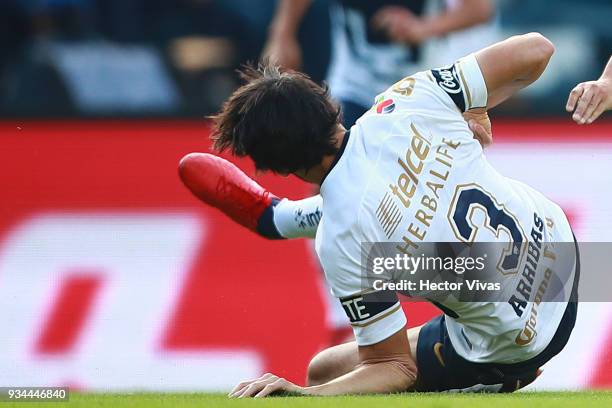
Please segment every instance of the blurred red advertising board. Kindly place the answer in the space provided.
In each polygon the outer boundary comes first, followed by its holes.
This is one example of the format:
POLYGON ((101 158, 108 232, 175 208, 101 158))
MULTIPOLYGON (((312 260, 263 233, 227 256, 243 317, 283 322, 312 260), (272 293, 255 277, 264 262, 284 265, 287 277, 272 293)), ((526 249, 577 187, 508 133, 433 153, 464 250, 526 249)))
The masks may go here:
MULTIPOLYGON (((236 225, 216 211, 198 203, 181 184, 177 176, 177 163, 185 153, 209 150, 208 129, 205 122, 187 121, 8 121, 0 124, 0 181, 3 191, 0 209, 0 326, 4 329, 0 347, 0 367, 0 384, 66 384, 95 389, 222 390, 247 377, 270 371, 302 384, 309 359, 329 341, 317 264, 307 240, 268 242, 236 225)), ((612 175, 612 123, 584 128, 559 120, 555 122, 494 122, 495 143, 489 159, 503 173, 528 182, 558 201, 569 214, 579 238, 605 240, 612 228, 612 210, 608 212, 612 191, 602 193, 601 188, 612 175), (595 207, 594 198, 605 203, 595 207)), ((608 343, 611 318, 609 307, 589 308, 581 314, 584 325, 599 333, 573 336, 575 346, 592 350, 608 343)), ((576 387, 612 385, 612 375, 606 355, 596 360, 588 350, 575 375, 576 387)), ((232 160, 277 195, 298 198, 312 194, 310 187, 295 179, 255 174, 249 160, 232 160)), ((410 326, 422 324, 439 311, 426 304, 405 304, 410 326)), ((543 377, 544 388, 568 388, 569 381, 543 377)), ((577 364, 570 357, 555 364, 577 364)))

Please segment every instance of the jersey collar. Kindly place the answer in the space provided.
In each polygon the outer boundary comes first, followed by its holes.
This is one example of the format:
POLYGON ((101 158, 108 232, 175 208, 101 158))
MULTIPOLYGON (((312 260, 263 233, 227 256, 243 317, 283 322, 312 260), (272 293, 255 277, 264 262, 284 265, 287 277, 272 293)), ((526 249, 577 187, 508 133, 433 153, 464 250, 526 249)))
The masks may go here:
POLYGON ((323 177, 321 181, 321 187, 330 173, 336 165, 340 159, 344 152, 348 143, 350 135, 350 129, 345 132, 344 138, 340 147, 329 168, 326 173, 323 177))

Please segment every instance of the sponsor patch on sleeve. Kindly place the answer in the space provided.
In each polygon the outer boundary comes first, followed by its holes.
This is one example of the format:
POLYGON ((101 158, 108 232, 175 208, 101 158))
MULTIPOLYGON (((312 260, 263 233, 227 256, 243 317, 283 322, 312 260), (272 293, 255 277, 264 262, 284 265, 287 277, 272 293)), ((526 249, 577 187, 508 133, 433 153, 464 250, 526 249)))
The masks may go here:
POLYGON ((399 307, 397 295, 393 292, 386 291, 382 292, 373 292, 346 297, 340 299, 343 308, 350 320, 351 324, 359 326, 367 324, 369 321, 376 320, 385 316, 392 311, 399 307))
POLYGON ((395 109, 396 105, 394 100, 391 98, 385 98, 384 95, 382 97, 378 98, 375 105, 375 109, 378 114, 387 114, 392 113, 395 109))
POLYGON ((460 82, 455 65, 451 66, 430 70, 438 86, 449 95, 455 104, 460 110, 461 112, 465 112, 466 106, 463 89, 460 82))

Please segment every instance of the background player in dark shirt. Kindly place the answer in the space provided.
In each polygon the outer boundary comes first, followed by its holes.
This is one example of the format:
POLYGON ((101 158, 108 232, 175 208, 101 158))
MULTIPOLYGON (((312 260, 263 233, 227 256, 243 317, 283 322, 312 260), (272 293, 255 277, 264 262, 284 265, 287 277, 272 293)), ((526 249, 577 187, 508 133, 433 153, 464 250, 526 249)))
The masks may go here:
MULTIPOLYGON (((372 105, 374 97, 385 89, 388 84, 396 82, 408 73, 420 70, 424 41, 483 24, 492 19, 494 8, 491 0, 444 0, 443 12, 431 15, 425 15, 430 2, 424 0, 333 0, 331 4, 332 58, 328 78, 332 94, 341 105, 343 111, 344 125, 348 128, 372 105)), ((299 69, 302 62, 301 51, 297 38, 297 32, 301 21, 312 0, 281 0, 271 26, 268 42, 264 53, 285 68, 299 69)), ((464 49, 457 55, 464 55, 487 44, 479 44, 473 49, 464 49)))

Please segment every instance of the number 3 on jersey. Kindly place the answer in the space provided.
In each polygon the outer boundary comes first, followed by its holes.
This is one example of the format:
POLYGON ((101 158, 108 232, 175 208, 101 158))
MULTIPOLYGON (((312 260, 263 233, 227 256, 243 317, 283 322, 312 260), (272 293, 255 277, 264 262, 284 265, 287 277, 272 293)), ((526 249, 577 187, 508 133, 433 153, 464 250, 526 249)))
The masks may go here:
POLYGON ((448 219, 455 234, 460 241, 470 244, 475 242, 480 227, 484 227, 492 232, 499 239, 501 231, 505 231, 509 236, 511 240, 508 246, 503 252, 498 265, 500 272, 505 275, 517 273, 520 261, 522 244, 525 240, 525 236, 515 216, 503 205, 498 203, 492 195, 476 184, 472 183, 457 186, 449 208, 448 219), (484 212, 485 218, 483 225, 476 225, 474 214, 478 209, 484 212))

